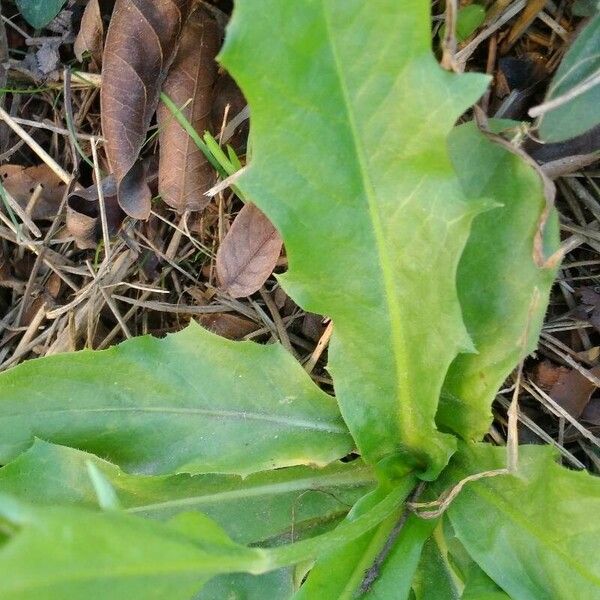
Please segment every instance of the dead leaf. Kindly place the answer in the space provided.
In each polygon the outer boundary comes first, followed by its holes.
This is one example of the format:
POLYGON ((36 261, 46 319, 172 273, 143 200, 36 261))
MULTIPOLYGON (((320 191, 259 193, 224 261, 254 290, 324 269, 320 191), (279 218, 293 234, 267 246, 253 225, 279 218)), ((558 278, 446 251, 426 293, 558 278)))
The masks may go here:
POLYGON ((588 404, 583 412, 580 419, 597 426, 600 426, 600 398, 593 398, 588 404))
MULTIPOLYGON (((95 248, 102 237, 100 214, 98 185, 94 184, 85 189, 74 190, 70 193, 67 200, 67 212, 66 223, 69 234, 73 237, 78 248, 83 249, 95 248)), ((109 234, 115 234, 121 225, 125 215, 118 202, 116 180, 112 174, 103 179, 101 183, 106 213, 109 234)), ((158 164, 154 155, 149 155, 136 164, 136 168, 143 177, 152 194, 156 193, 156 187, 158 164)))
MULTIPOLYGON (((75 190, 69 196, 67 202, 67 214, 66 221, 67 229, 73 237, 78 248, 83 249, 91 249, 96 247, 101 237, 101 229, 98 186, 95 184, 83 190, 75 190)), ((110 234, 114 233, 120 225, 124 216, 118 204, 116 182, 113 176, 108 176, 102 182, 102 189, 110 234)))
POLYGON ((106 151, 110 168, 116 179, 119 203, 125 212, 134 218, 147 219, 151 209, 151 192, 136 163, 153 115, 157 107, 161 88, 176 52, 179 36, 194 4, 193 0, 116 0, 108 31, 103 59, 101 98, 101 118, 106 151))
POLYGON ((23 210, 27 210, 29 205, 30 215, 33 220, 50 220, 55 217, 65 192, 65 184, 45 163, 37 166, 26 167, 19 165, 7 164, 0 166, 0 178, 5 189, 16 201, 23 210), (39 184, 43 187, 38 198, 30 205, 31 198, 39 184))
POLYGON ((272 273, 282 249, 282 240, 278 232, 264 214, 254 204, 246 204, 236 218, 218 250, 216 260, 217 275, 222 289, 234 298, 248 296, 258 291, 272 273))
MULTIPOLYGON (((217 72, 216 57, 220 44, 220 33, 215 20, 203 10, 197 10, 192 15, 184 28, 176 57, 163 87, 165 93, 179 108, 187 104, 181 111, 200 134, 209 129, 214 84, 217 72)), ((165 105, 160 104, 157 114, 160 136, 159 191, 164 201, 179 212, 202 210, 211 199, 203 195, 214 183, 214 170, 203 154, 165 105)))
POLYGON ((556 364, 548 360, 544 360, 537 364, 533 370, 532 376, 533 382, 545 391, 549 391, 556 384, 560 377, 568 373, 569 369, 565 367, 556 365, 556 364))
MULTIPOLYGON (((575 418, 579 418, 585 409, 590 400, 592 393, 596 390, 596 386, 578 371, 567 369, 566 372, 562 371, 557 380, 550 390, 550 395, 561 407, 575 418)), ((600 367, 591 368, 591 373, 597 377, 600 376, 600 367)))
POLYGON ((582 316, 598 331, 600 331, 600 293, 593 287, 585 287, 578 290, 578 294, 582 302, 583 306, 582 316))
POLYGON ((102 64, 102 59, 104 35, 104 28, 99 0, 89 0, 82 17, 80 29, 74 43, 74 51, 75 55, 80 62, 83 61, 83 56, 86 51, 90 53, 92 65, 96 68, 100 68, 102 64))
POLYGON ((326 324, 324 322, 324 316, 313 313, 306 313, 303 319, 301 328, 302 336, 317 343, 322 336, 326 328, 326 324))
POLYGON ((254 322, 229 313, 202 314, 198 319, 201 325, 218 335, 233 340, 240 340, 249 334, 259 329, 259 325, 254 322))
POLYGON ((527 4, 514 23, 507 37, 504 41, 501 47, 501 53, 506 54, 520 37, 525 33, 529 26, 543 9, 547 2, 547 0, 528 0, 527 4))

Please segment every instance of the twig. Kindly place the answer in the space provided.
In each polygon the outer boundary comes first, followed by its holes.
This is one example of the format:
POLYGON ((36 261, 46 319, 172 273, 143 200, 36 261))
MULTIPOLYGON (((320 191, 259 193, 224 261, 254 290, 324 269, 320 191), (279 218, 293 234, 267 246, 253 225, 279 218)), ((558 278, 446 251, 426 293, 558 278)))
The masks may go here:
POLYGON ((12 130, 25 141, 25 142, 52 171, 68 186, 74 178, 66 172, 46 151, 42 149, 40 145, 0 106, 0 118, 5 121, 12 130))
POLYGON ((309 374, 311 374, 318 361, 328 345, 333 332, 333 321, 330 320, 327 326, 310 357, 304 367, 305 371, 309 374))
POLYGON ((104 260, 106 262, 110 261, 111 257, 111 250, 109 230, 108 226, 104 193, 102 185, 102 176, 100 171, 97 150, 97 141, 93 139, 91 146, 95 178, 98 195, 98 201, 99 205, 101 222, 105 253, 104 260))

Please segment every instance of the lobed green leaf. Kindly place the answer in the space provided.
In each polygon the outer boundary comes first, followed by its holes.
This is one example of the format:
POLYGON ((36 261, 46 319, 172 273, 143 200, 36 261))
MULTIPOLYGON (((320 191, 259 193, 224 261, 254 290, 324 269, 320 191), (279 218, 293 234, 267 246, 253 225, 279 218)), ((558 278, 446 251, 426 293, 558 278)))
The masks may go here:
POLYGON ((84 598, 110 598, 115 600, 156 599, 189 600, 198 589, 214 575, 235 571, 261 572, 267 569, 267 560, 262 550, 248 548, 235 544, 210 520, 198 513, 183 515, 184 519, 169 525, 112 511, 104 513, 73 507, 28 508, 14 505, 10 498, 3 496, 0 500, 0 515, 20 529, 0 550, 0 578, 2 582, 2 598, 8 600, 26 600, 38 598, 54 598, 64 600, 80 600, 84 598))
POLYGON ((353 521, 343 523, 334 530, 318 536, 275 548, 248 548, 233 542, 215 522, 200 513, 181 513, 167 524, 116 511, 99 512, 72 506, 31 507, 7 495, 0 495, 0 525, 11 536, 0 548, 0 574, 3 598, 25 600, 42 597, 68 600, 89 597, 107 597, 131 600, 154 598, 188 598, 211 578, 219 574, 244 572, 257 575, 311 560, 363 535, 395 512, 402 502, 412 481, 406 480, 404 485, 394 490, 353 521))
POLYGON ((187 329, 160 340, 148 336, 136 338, 108 350, 59 355, 27 362, 0 375, 0 463, 9 462, 30 446, 34 437, 84 450, 109 459, 130 473, 160 474, 176 472, 205 473, 211 472, 246 474, 271 468, 302 464, 325 464, 346 455, 354 447, 334 400, 315 385, 297 362, 278 345, 262 346, 249 342, 231 342, 192 324, 187 329))
POLYGON ((536 240, 547 205, 542 178, 523 158, 491 140, 476 128, 474 122, 456 128, 448 138, 452 160, 466 195, 470 197, 486 197, 496 202, 497 207, 476 217, 473 223, 471 234, 458 268, 457 285, 464 318, 477 352, 459 355, 452 363, 446 376, 437 418, 438 423, 468 440, 479 441, 488 430, 492 420, 491 405, 497 391, 519 361, 535 349, 545 314, 551 287, 559 265, 540 267, 538 263, 555 252, 559 245, 558 219, 555 209, 551 210, 544 228, 544 256, 535 257, 536 240))
MULTIPOLYGON (((425 521, 413 516, 405 517, 406 506, 402 505, 375 529, 352 541, 347 541, 323 556, 316 562, 307 579, 296 596, 294 600, 310 600, 314 598, 335 598, 341 600, 351 600, 357 597, 372 599, 392 597, 399 600, 408 597, 413 576, 418 564, 423 545, 430 534, 435 523, 425 521), (382 552, 386 555, 382 563, 380 557, 382 552)), ((379 489, 358 503, 347 517, 348 522, 370 509, 371 503, 376 502, 384 490, 379 489)), ((407 485, 406 494, 410 491, 407 485)))
POLYGON ((33 447, 0 470, 0 490, 17 498, 38 505, 66 504, 97 509, 98 503, 93 483, 89 475, 88 465, 92 464, 112 486, 122 509, 130 513, 156 520, 166 520, 186 511, 200 511, 218 522, 234 540, 240 543, 264 542, 276 537, 295 540, 322 526, 331 527, 347 513, 354 503, 375 485, 373 472, 359 461, 333 464, 321 469, 301 466, 258 473, 245 478, 229 475, 180 475, 156 477, 128 475, 112 464, 84 452, 36 440, 33 447))
MULTIPOLYGON (((495 582, 513 598, 520 600, 595 598, 600 595, 600 556, 595 550, 600 529, 600 480, 586 473, 570 471, 558 465, 552 449, 541 446, 520 446, 518 474, 482 479, 469 483, 451 505, 448 514, 457 536, 472 557, 495 582)), ((481 444, 474 446, 463 446, 452 462, 449 476, 455 481, 473 473, 502 468, 506 460, 506 449, 481 444)))
POLYGON ((416 462, 424 478, 435 477, 454 450, 454 438, 437 431, 434 418, 445 373, 458 352, 473 349, 462 320, 456 289, 456 270, 474 216, 484 208, 482 202, 466 202, 448 155, 445 140, 458 117, 483 93, 488 78, 473 74, 457 76, 441 70, 431 51, 429 3, 418 0, 409 0, 399 9, 397 0, 308 0, 301 5, 277 0, 240 0, 236 5, 221 60, 242 87, 252 111, 253 158, 238 184, 243 193, 266 213, 285 238, 290 270, 280 279, 287 292, 307 310, 333 317, 335 328, 329 351, 329 364, 342 414, 366 461, 380 464, 390 474, 416 462))

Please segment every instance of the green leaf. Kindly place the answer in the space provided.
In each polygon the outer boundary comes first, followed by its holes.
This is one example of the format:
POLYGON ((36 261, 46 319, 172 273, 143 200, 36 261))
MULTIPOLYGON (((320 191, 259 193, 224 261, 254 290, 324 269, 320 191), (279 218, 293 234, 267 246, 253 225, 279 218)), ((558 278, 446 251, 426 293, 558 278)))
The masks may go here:
MULTIPOLYGON (((553 451, 549 447, 521 446, 519 457, 519 470, 517 474, 483 479, 468 484, 450 506, 448 513, 457 536, 472 557, 495 582, 513 598, 520 600, 595 598, 600 596, 600 554, 598 540, 600 533, 600 481, 587 473, 570 471, 556 464, 553 451)), ((451 477, 454 482, 470 474, 504 467, 507 450, 482 444, 473 447, 463 446, 451 463, 451 477)))
MULTIPOLYGON (((184 511, 199 510, 216 520, 236 542, 243 543, 265 542, 269 544, 293 541, 323 532, 334 527, 354 503, 374 485, 374 475, 360 461, 333 464, 321 469, 306 467, 294 467, 256 474, 243 479, 237 476, 217 475, 147 477, 127 475, 116 466, 84 452, 36 440, 31 448, 0 470, 0 489, 20 499, 39 504, 77 504, 93 508, 97 506, 96 496, 86 469, 91 465, 112 486, 123 509, 131 513, 148 518, 166 520, 184 511)), ((285 598, 292 594, 294 576, 293 569, 287 568, 266 575, 254 576, 248 574, 222 575, 206 584, 199 596, 202 600, 232 598, 285 598)))
POLYGON ((214 578, 206 584, 195 600, 286 600, 292 597, 295 590, 294 582, 293 569, 289 568, 275 571, 262 575, 255 576, 247 574, 224 575, 214 578))
POLYGON ((101 471, 90 458, 86 462, 87 471, 95 491, 99 506, 105 510, 114 509, 120 509, 120 504, 116 492, 111 484, 101 471))
MULTIPOLYGON (((458 42, 462 42, 469 38, 484 21, 486 16, 486 12, 483 6, 476 4, 470 4, 459 9, 457 14, 456 27, 456 37, 458 42)), ((444 39, 446 30, 445 24, 443 24, 439 31, 439 35, 440 39, 444 39)))
MULTIPOLYGON (((365 599, 393 598, 399 600, 408 596, 413 576, 418 564, 423 545, 433 529, 435 522, 426 521, 410 515, 404 523, 405 506, 401 506, 375 529, 359 538, 341 545, 332 552, 319 559, 294 600, 310 600, 314 598, 335 598, 339 600, 351 600, 359 596, 365 599), (373 581, 365 582, 366 576, 385 547, 391 543, 393 544, 378 573, 371 574, 373 581), (403 522, 398 534, 392 533, 403 522)), ((361 513, 369 511, 370 503, 378 499, 383 490, 376 490, 371 496, 366 498, 353 509, 347 519, 351 520, 361 513)), ((410 489, 410 481, 406 481, 406 494, 410 489)))
POLYGON ((35 28, 42 28, 55 18, 67 0, 16 0, 17 7, 25 19, 35 28))
MULTIPOLYGON (((437 422, 469 440, 480 440, 488 430, 492 420, 491 404, 499 388, 519 361, 535 349, 545 314, 551 287, 558 267, 540 269, 534 259, 534 244, 546 202, 541 177, 522 158, 493 142, 471 123, 454 129, 449 139, 451 156, 465 193, 471 197, 488 197, 500 206, 477 216, 458 269, 458 288, 465 321, 478 353, 462 354, 454 360, 446 376, 437 422)), ((545 255, 549 256, 558 249, 559 241, 557 212, 552 210, 545 228, 545 255)))
POLYGON ((34 436, 94 453, 111 460, 130 472, 157 474, 173 472, 217 472, 245 474, 265 469, 298 464, 325 464, 348 453, 353 445, 332 398, 317 388, 297 362, 278 345, 262 346, 249 342, 233 342, 217 336, 193 324, 185 330, 160 340, 147 336, 134 339, 102 352, 85 351, 30 361, 0 375, 0 463, 9 462, 30 445, 34 436))
POLYGON ((575 0, 571 9, 572 14, 577 16, 588 17, 595 15, 600 9, 600 2, 597 0, 575 0))
POLYGON ((435 521, 426 521, 410 515, 383 566, 381 572, 365 595, 365 600, 385 600, 389 598, 400 599, 408 596, 413 579, 418 566, 419 559, 422 555, 423 548, 435 525, 435 521))
POLYGON ((499 588, 493 580, 474 562, 471 568, 468 572, 464 590, 461 596, 461 600, 512 600, 509 596, 499 588))
POLYGON ((351 522, 343 523, 331 532, 284 546, 273 548, 248 548, 234 543, 216 523, 200 513, 182 513, 166 524, 115 511, 99 512, 77 507, 30 507, 8 496, 0 495, 0 521, 5 532, 11 526, 16 529, 11 537, 0 549, 0 572, 3 599, 58 598, 66 600, 90 597, 121 599, 187 598, 211 577, 223 573, 243 572, 261 574, 315 558, 359 537, 375 527, 398 509, 406 494, 405 487, 399 487, 351 522))
POLYGON ((249 168, 238 182, 240 189, 269 216, 285 238, 290 270, 280 279, 286 290, 305 309, 332 317, 335 327, 328 355, 340 408, 365 460, 401 474, 416 456, 424 478, 435 477, 455 448, 453 438, 437 431, 434 419, 444 375, 457 353, 473 349, 462 320, 455 282, 457 264, 469 234, 471 220, 484 204, 466 202, 447 154, 446 138, 457 118, 483 93, 488 78, 476 74, 457 75, 442 71, 431 52, 429 2, 409 0, 400 9, 397 0, 308 0, 301 5, 277 0, 240 0, 236 5, 221 60, 242 87, 252 111, 253 155, 249 168))
POLYGON ((464 546, 457 538, 449 519, 445 516, 441 522, 441 527, 435 530, 439 548, 444 547, 444 553, 449 572, 455 575, 455 582, 460 581, 465 582, 456 584, 458 589, 464 586, 462 591, 461 600, 510 600, 509 598, 470 556, 464 546))
POLYGON ((600 14, 597 14, 581 31, 565 55, 547 91, 546 101, 551 101, 572 92, 587 81, 595 84, 586 91, 578 94, 563 104, 541 116, 538 123, 540 137, 547 142, 555 142, 574 137, 583 133, 600 123, 600 116, 597 109, 600 104, 600 14))
POLYGON ((242 547, 234 543, 212 522, 198 513, 186 516, 185 521, 172 526, 112 511, 103 513, 74 507, 55 507, 32 509, 16 508, 5 496, 0 501, 0 514, 19 525, 19 531, 0 550, 0 574, 3 600, 32 600, 42 598, 66 600, 80 600, 84 598, 110 598, 115 600, 154 599, 187 600, 210 578, 220 573, 235 571, 261 572, 267 568, 267 560, 262 550, 242 547))
POLYGON ((91 463, 112 487, 122 508, 131 513, 153 519, 166 520, 184 511, 196 510, 204 513, 219 523, 236 542, 244 543, 267 541, 277 536, 284 536, 296 540, 320 525, 332 526, 347 513, 353 504, 374 486, 374 474, 359 461, 332 464, 322 469, 307 467, 295 467, 259 473, 244 478, 228 475, 182 475, 155 477, 128 475, 112 464, 84 452, 36 440, 32 448, 0 470, 0 489, 24 501, 39 504, 69 504, 93 508, 98 506, 95 489, 88 475, 87 465, 91 463))
POLYGON ((426 541, 421 558, 412 586, 416 600, 458 600, 459 596, 459 592, 455 575, 452 571, 447 558, 434 537, 426 541))

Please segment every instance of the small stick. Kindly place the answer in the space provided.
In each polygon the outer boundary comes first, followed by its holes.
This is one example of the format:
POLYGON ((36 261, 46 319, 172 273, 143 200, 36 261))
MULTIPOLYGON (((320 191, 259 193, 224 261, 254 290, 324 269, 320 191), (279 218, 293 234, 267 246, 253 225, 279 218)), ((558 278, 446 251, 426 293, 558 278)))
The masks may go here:
POLYGON ((291 343, 286 329, 276 305, 270 295, 263 286, 259 291, 262 298, 270 312, 278 334, 278 336, 284 348, 294 356, 296 355, 291 343))
POLYGON ((129 330, 120 313, 109 295, 102 285, 98 281, 94 272, 92 266, 89 261, 86 261, 86 264, 91 275, 91 276, 98 285, 98 288, 103 296, 106 303, 115 317, 122 330, 124 334, 127 339, 131 339, 133 337, 129 330))
POLYGON ((333 321, 330 320, 324 332, 320 338, 313 352, 304 367, 307 373, 311 374, 313 370, 324 351, 328 345, 333 332, 333 321))
POLYGON ((458 8, 457 4, 457 0, 446 0, 446 4, 445 25, 446 25, 444 38, 442 43, 443 55, 441 61, 441 66, 448 70, 457 70, 455 58, 457 49, 456 26, 458 8))
POLYGON ((67 186, 69 186, 73 178, 44 150, 41 147, 4 109, 0 106, 0 119, 4 120, 8 125, 38 156, 67 186))
POLYGON ((93 140, 91 144, 92 155, 94 167, 94 171, 96 182, 102 229, 105 251, 104 262, 110 261, 111 257, 111 253, 110 238, 106 213, 106 209, 103 189, 102 188, 101 174, 99 166, 97 150, 97 141, 93 140))

